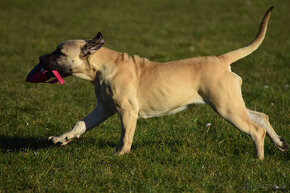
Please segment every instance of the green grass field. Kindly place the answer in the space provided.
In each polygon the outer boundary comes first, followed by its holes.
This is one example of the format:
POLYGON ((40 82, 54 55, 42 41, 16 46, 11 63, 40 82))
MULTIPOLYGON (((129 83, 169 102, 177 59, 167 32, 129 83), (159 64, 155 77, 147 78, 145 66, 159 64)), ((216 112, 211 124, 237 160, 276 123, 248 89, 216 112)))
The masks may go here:
POLYGON ((76 122, 92 110, 96 104, 93 86, 86 81, 71 77, 65 78, 66 84, 30 84, 25 82, 26 75, 38 61, 38 56, 54 50, 57 44, 67 39, 90 39, 100 30, 106 39, 106 47, 131 54, 137 54, 155 61, 167 61, 196 56, 219 54, 247 45, 253 40, 259 27, 260 21, 268 7, 275 6, 264 42, 256 52, 232 65, 232 70, 243 78, 243 95, 248 107, 269 114, 271 122, 277 133, 282 136, 290 143, 290 113, 289 104, 290 64, 289 13, 290 1, 252 0, 219 1, 203 0, 182 0, 178 1, 152 0, 105 1, 61 0, 46 1, 38 0, 0 0, 0 188, 0 192, 233 192, 290 192, 290 152, 280 152, 266 137, 265 144, 265 160, 261 162, 254 159, 254 147, 250 138, 227 123, 206 105, 194 105, 186 111, 170 116, 139 120, 131 153, 122 157, 112 155, 119 142, 120 126, 118 115, 114 116, 95 129, 87 133, 79 140, 75 141, 64 147, 52 146, 47 143, 47 136, 58 135, 72 128, 76 122), (212 127, 205 127, 210 122, 212 127))

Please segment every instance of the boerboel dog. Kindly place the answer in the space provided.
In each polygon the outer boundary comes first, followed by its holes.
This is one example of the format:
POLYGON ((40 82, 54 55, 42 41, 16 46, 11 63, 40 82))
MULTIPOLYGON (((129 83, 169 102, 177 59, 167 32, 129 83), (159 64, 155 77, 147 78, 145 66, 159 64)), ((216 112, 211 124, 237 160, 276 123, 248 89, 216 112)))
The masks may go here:
POLYGON ((287 150, 287 145, 283 138, 279 137, 270 124, 268 116, 262 113, 251 110, 246 107, 241 92, 242 79, 238 75, 231 71, 231 64, 236 61, 247 56, 257 49, 265 37, 268 22, 273 6, 266 13, 262 20, 259 31, 255 39, 249 45, 227 53, 217 56, 196 57, 162 63, 150 61, 135 55, 132 56, 103 47, 104 39, 100 32, 91 40, 69 40, 58 45, 56 50, 39 58, 40 62, 27 77, 28 82, 44 82, 55 75, 57 79, 49 83, 63 82, 62 78, 71 75, 90 81, 94 85, 97 99, 97 106, 91 113, 77 123, 73 129, 59 136, 52 136, 48 139, 55 144, 66 145, 75 138, 78 138, 87 131, 103 122, 115 113, 119 114, 121 122, 121 131, 120 144, 115 154, 121 155, 130 152, 138 118, 146 118, 172 114, 185 109, 191 103, 206 103, 231 124, 251 137, 255 145, 257 159, 264 160, 264 140, 266 133, 272 141, 281 151, 287 150))

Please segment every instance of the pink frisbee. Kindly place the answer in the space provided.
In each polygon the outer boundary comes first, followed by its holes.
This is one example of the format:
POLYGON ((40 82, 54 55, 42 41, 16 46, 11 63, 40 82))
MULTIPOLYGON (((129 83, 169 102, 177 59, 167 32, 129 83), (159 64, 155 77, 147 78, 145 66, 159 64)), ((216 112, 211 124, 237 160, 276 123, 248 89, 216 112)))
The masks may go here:
POLYGON ((26 79, 26 82, 37 83, 48 83, 53 84, 59 82, 60 84, 64 84, 65 83, 62 77, 59 73, 59 72, 55 70, 49 71, 46 70, 39 65, 41 64, 37 64, 31 71, 28 75, 26 79), (55 77, 55 79, 48 81, 48 80, 53 77, 55 77))

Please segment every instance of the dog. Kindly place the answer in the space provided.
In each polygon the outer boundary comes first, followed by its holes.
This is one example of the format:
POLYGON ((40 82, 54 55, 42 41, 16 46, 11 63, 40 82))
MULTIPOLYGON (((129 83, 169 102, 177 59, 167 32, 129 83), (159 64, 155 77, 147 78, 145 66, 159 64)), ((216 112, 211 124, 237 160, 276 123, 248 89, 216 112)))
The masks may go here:
MULTIPOLYGON (((279 137, 270 124, 268 115, 248 109, 243 101, 241 89, 242 79, 238 75, 231 71, 231 64, 249 55, 259 47, 265 37, 267 26, 273 7, 270 7, 267 11, 261 22, 259 31, 255 39, 247 46, 216 56, 197 57, 161 63, 150 61, 135 55, 131 56, 125 53, 121 53, 104 47, 104 38, 100 32, 91 40, 69 40, 58 45, 56 50, 49 54, 40 56, 38 67, 48 73, 57 71, 62 78, 71 75, 90 81, 95 87, 97 102, 96 108, 84 118, 75 124, 73 129, 59 136, 50 136, 49 139, 53 144, 66 145, 74 139, 79 137, 87 131, 100 124, 114 114, 118 112, 121 122, 121 131, 120 144, 116 151, 116 155, 122 155, 130 152, 138 118, 146 118, 172 114, 184 110, 189 104, 198 103, 203 103, 207 104, 233 126, 250 136, 255 144, 256 156, 260 161, 264 159, 264 140, 266 133, 272 141, 281 151, 286 151, 288 146, 283 138, 279 137)), ((46 79, 52 76, 51 73, 46 79)))

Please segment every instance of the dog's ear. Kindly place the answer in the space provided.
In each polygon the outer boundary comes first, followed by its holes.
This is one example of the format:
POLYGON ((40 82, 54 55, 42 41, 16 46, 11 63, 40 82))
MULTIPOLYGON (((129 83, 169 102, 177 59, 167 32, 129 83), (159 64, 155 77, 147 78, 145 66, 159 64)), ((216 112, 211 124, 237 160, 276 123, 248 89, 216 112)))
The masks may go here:
POLYGON ((101 33, 99 31, 98 33, 93 39, 87 40, 86 39, 86 43, 81 49, 81 55, 83 56, 87 56, 93 53, 104 45, 105 42, 103 37, 101 33))

